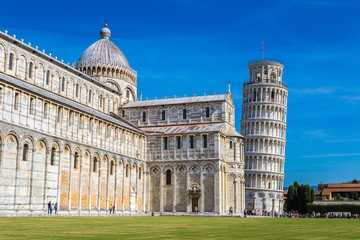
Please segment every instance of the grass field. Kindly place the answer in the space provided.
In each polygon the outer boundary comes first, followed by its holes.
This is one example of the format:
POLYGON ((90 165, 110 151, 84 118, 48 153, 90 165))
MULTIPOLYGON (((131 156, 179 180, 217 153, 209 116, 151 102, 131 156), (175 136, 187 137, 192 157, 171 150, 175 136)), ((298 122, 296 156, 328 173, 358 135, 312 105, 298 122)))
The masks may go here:
POLYGON ((280 219, 248 218, 204 217, 73 217, 69 218, 65 217, 53 217, 49 218, 0 218, 0 239, 62 239, 66 238, 77 239, 91 239, 95 238, 104 239, 241 239, 339 239, 360 239, 360 220, 352 219, 280 219))

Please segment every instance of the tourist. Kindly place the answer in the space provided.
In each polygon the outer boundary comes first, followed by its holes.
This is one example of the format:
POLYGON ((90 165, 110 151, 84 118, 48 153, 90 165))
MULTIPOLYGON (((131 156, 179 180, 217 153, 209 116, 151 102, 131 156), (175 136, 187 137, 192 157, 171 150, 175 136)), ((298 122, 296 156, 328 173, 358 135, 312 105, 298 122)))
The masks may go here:
POLYGON ((115 212, 115 202, 113 205, 113 215, 115 212))
POLYGON ((50 214, 51 205, 51 201, 49 201, 48 206, 48 214, 50 214))
POLYGON ((113 208, 111 204, 110 205, 109 210, 111 215, 113 208))
POLYGON ((212 213, 215 213, 215 211, 213 207, 212 209, 212 213))
POLYGON ((232 215, 233 214, 233 210, 231 206, 229 210, 229 215, 232 215))
POLYGON ((57 213, 58 204, 56 202, 54 206, 55 216, 57 213))
POLYGON ((198 209, 199 208, 195 207, 195 214, 198 214, 198 209))

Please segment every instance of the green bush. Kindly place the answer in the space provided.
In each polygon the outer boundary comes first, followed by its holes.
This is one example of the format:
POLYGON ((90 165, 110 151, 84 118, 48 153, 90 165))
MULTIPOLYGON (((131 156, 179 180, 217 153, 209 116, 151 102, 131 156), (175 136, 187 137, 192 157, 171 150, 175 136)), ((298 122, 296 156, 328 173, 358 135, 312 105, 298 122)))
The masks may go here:
POLYGON ((307 203, 307 212, 311 214, 313 211, 318 212, 319 212, 322 214, 329 212, 350 212, 353 214, 360 214, 360 205, 346 204, 331 204, 325 205, 313 204, 309 203, 308 205, 307 203))

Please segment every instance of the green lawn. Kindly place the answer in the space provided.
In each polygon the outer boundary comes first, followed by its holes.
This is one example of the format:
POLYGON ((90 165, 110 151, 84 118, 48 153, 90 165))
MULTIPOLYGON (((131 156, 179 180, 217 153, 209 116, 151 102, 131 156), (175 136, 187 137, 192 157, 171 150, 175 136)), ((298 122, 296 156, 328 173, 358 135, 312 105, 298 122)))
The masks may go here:
POLYGON ((286 219, 242 218, 212 217, 51 217, 49 218, 0 218, 0 239, 37 239, 39 240, 47 238, 57 239, 70 238, 86 239, 95 238, 107 239, 111 238, 116 239, 237 239, 241 238, 252 239, 354 239, 360 239, 360 220, 352 219, 286 219))

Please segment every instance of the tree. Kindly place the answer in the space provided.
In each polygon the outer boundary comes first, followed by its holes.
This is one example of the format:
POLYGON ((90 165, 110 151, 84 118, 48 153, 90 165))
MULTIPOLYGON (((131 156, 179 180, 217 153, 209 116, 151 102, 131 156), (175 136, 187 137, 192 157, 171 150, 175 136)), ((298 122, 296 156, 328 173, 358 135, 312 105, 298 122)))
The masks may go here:
POLYGON ((300 185, 296 182, 294 182, 294 184, 289 186, 286 203, 286 210, 289 211, 297 211, 301 213, 305 213, 307 210, 307 205, 308 203, 312 203, 315 198, 313 189, 310 189, 310 187, 308 184, 304 185, 304 184, 300 185))
POLYGON ((341 193, 337 193, 335 197, 335 200, 340 201, 344 200, 343 196, 342 198, 340 194, 341 193))
POLYGON ((296 188, 292 185, 290 185, 288 191, 286 203, 287 207, 287 211, 295 210, 293 209, 295 208, 294 203, 296 195, 296 188))
POLYGON ((312 204, 315 199, 315 192, 313 188, 311 190, 311 202, 312 204))
POLYGON ((354 200, 359 200, 359 196, 358 192, 352 192, 351 194, 351 198, 354 200))

